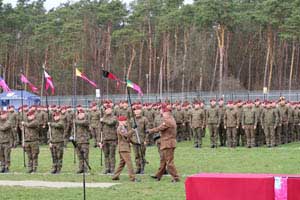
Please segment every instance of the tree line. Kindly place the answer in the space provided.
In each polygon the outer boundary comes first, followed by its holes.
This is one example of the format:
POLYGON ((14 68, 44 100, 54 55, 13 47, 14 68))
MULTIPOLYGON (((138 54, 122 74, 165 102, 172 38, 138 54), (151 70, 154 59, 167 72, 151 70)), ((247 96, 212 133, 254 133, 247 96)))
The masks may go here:
MULTIPOLYGON (((282 90, 293 89, 299 89, 300 61, 300 48, 299 44, 300 30, 300 0, 196 0, 191 4, 184 4, 183 0, 134 0, 128 6, 119 0, 84 0, 74 3, 66 3, 47 11, 44 6, 45 0, 19 0, 15 7, 0 0, 0 61, 2 74, 11 88, 20 88, 19 74, 21 70, 36 85, 42 85, 42 66, 44 65, 52 76, 56 87, 56 95, 71 95, 73 91, 73 70, 75 65, 91 79, 96 82, 104 93, 122 93, 123 89, 112 82, 101 78, 102 69, 112 72, 122 79, 127 76, 131 80, 143 88, 144 93, 202 91, 249 90, 262 90, 264 86, 271 90, 278 89, 282 90)), ((77 95, 94 94, 94 89, 83 82, 77 82, 77 95)))

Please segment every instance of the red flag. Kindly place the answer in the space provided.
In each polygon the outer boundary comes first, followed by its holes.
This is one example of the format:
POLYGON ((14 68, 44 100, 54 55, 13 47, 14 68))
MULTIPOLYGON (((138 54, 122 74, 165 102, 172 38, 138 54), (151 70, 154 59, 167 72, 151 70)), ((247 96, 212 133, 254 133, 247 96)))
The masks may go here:
POLYGON ((37 93, 38 89, 38 88, 31 83, 27 78, 28 77, 25 77, 22 73, 20 79, 21 79, 21 83, 22 82, 29 85, 29 87, 30 87, 32 92, 37 93))
POLYGON ((106 78, 117 81, 117 88, 119 88, 121 82, 122 82, 117 76, 110 72, 103 70, 102 69, 103 74, 102 74, 104 78, 106 78))
POLYGON ((52 77, 44 70, 45 83, 45 87, 46 91, 50 88, 49 87, 51 88, 52 94, 53 95, 55 91, 55 89, 54 85, 52 81, 52 77))

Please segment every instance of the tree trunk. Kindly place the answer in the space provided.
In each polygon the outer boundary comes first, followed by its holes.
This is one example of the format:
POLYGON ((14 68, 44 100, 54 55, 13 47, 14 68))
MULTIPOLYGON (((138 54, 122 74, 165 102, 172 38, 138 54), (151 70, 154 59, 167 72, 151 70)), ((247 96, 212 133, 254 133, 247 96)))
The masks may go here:
POLYGON ((221 94, 222 93, 223 77, 224 58, 225 52, 224 40, 225 34, 225 26, 223 25, 219 25, 217 29, 218 49, 219 47, 220 54, 219 71, 219 94, 221 94))
POLYGON ((289 91, 291 91, 292 87, 293 70, 294 66, 295 51, 296 47, 295 48, 296 44, 295 46, 295 41, 293 41, 292 53, 291 62, 290 68, 289 83, 289 91))
POLYGON ((149 73, 149 85, 148 87, 149 89, 150 94, 152 90, 151 84, 152 80, 152 60, 153 56, 152 47, 152 30, 150 18, 148 15, 148 45, 149 57, 148 55, 149 59, 148 63, 149 73))

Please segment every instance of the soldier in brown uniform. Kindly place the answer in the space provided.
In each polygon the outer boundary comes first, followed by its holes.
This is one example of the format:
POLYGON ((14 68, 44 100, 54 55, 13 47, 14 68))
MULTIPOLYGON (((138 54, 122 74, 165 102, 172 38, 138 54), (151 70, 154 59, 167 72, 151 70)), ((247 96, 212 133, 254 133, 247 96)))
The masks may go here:
POLYGON ((77 118, 74 121, 76 129, 75 133, 75 141, 77 142, 77 146, 76 151, 79 161, 79 170, 76 172, 79 173, 87 172, 87 167, 85 162, 84 161, 85 159, 88 163, 89 153, 89 125, 88 120, 86 116, 85 112, 83 109, 79 109, 78 112, 77 118))
POLYGON ((105 168, 104 174, 113 173, 114 173, 115 167, 115 158, 117 143, 117 123, 118 123, 117 119, 112 113, 113 111, 111 106, 107 104, 104 116, 100 119, 101 123, 101 126, 102 130, 98 133, 97 140, 99 147, 103 149, 105 160, 105 168))
POLYGON ((244 107, 242 117, 242 126, 245 132, 246 137, 246 141, 247 145, 248 148, 255 147, 255 131, 257 124, 257 118, 255 110, 253 108, 253 103, 250 101, 248 101, 246 105, 244 107))
POLYGON ((161 141, 160 148, 162 152, 162 159, 160 165, 160 167, 156 174, 151 177, 156 179, 159 181, 165 172, 166 168, 171 176, 173 177, 173 182, 178 182, 179 180, 179 176, 176 169, 174 162, 174 154, 176 146, 176 122, 169 108, 164 104, 161 109, 163 122, 161 125, 155 128, 151 129, 147 131, 149 134, 160 132, 161 136, 160 141, 161 141))
POLYGON ((211 148, 217 148, 218 144, 218 133, 217 131, 219 127, 220 123, 220 117, 219 110, 216 105, 216 101, 215 99, 211 99, 210 102, 210 108, 207 109, 206 116, 206 121, 208 129, 209 129, 210 135, 211 148))
POLYGON ((97 147, 97 140, 96 138, 98 134, 99 136, 100 127, 100 123, 101 113, 97 108, 97 104, 95 103, 91 105, 91 109, 89 117, 90 125, 91 134, 91 138, 94 139, 94 147, 97 147))
POLYGON ((26 122, 22 121, 22 125, 25 130, 24 129, 25 134, 24 139, 24 145, 23 147, 28 157, 28 173, 31 173, 36 172, 38 164, 39 146, 39 131, 38 133, 39 124, 38 120, 37 120, 35 115, 35 111, 32 110, 27 113, 27 117, 26 122))
POLYGON ((205 123, 205 113, 204 109, 200 108, 200 102, 196 102, 194 105, 194 110, 192 111, 191 122, 192 131, 194 136, 194 144, 195 148, 201 148, 202 142, 202 136, 204 131, 205 123))
POLYGON ((1 111, 0 122, 0 153, 1 173, 5 173, 9 172, 10 163, 11 145, 11 141, 14 136, 12 135, 11 128, 10 120, 8 118, 8 113, 5 111, 1 111))
POLYGON ((288 143, 293 142, 295 137, 294 126, 294 116, 295 108, 294 103, 290 102, 287 103, 288 109, 288 132, 287 136, 288 138, 288 143))
POLYGON ((118 167, 116 171, 113 176, 112 180, 119 180, 119 177, 125 165, 127 166, 129 177, 131 181, 137 181, 135 177, 135 176, 131 159, 131 153, 130 143, 132 143, 131 139, 133 132, 133 130, 129 128, 128 124, 128 120, 126 116, 120 116, 118 117, 119 125, 117 129, 118 145, 118 146, 120 158, 120 162, 118 167))
POLYGON ((227 108, 224 114, 224 127, 226 131, 227 139, 227 146, 233 148, 235 148, 237 144, 236 143, 237 128, 238 128, 239 121, 236 109, 234 109, 234 106, 232 101, 229 101, 227 104, 227 108))
POLYGON ((54 121, 52 122, 48 122, 49 131, 48 132, 48 142, 52 157, 52 169, 51 174, 60 173, 62 166, 63 159, 64 145, 64 123, 60 112, 55 112, 54 114, 53 112, 53 117, 54 121))

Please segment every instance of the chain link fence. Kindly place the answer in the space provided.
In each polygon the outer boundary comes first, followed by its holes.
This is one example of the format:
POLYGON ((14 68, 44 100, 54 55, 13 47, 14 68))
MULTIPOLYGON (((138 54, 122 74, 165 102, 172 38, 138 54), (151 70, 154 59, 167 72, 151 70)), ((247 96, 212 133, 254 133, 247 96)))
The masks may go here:
MULTIPOLYGON (((280 96, 285 96, 287 100, 292 101, 300 101, 300 90, 287 91, 281 90, 283 91, 270 91, 267 95, 260 91, 250 91, 252 92, 244 91, 230 91, 221 93, 207 92, 202 92, 176 93, 163 93, 162 95, 158 94, 146 94, 143 96, 139 96, 136 94, 131 94, 131 98, 133 102, 138 101, 143 103, 150 102, 157 102, 169 100, 170 102, 183 101, 187 101, 191 102, 195 100, 203 100, 207 103, 210 99, 214 98, 218 99, 223 98, 225 102, 231 100, 229 101, 244 100, 242 101, 259 99, 262 100, 278 100, 280 96)), ((76 96, 76 98, 73 96, 49 96, 47 99, 49 105, 60 105, 58 106, 67 105, 81 105, 85 107, 89 106, 90 103, 94 101, 106 99, 111 99, 115 103, 120 101, 127 100, 127 95, 123 94, 118 94, 114 95, 105 95, 100 98, 96 98, 96 95, 76 96)), ((46 105, 46 98, 42 96, 41 103, 42 105, 46 105)))

